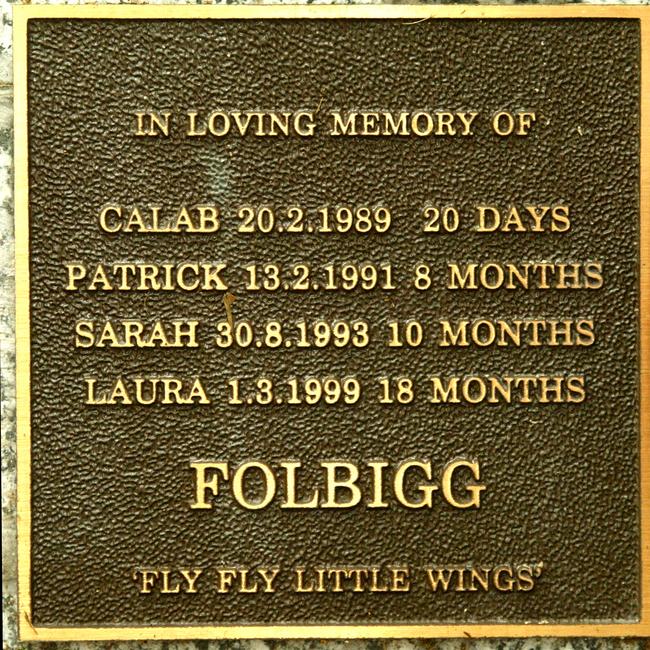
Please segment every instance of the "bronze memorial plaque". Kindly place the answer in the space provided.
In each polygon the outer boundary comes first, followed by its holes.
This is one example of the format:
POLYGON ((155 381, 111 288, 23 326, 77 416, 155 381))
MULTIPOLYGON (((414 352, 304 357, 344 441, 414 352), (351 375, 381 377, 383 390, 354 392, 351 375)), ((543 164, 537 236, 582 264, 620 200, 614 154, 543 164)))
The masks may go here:
POLYGON ((649 468, 650 12, 641 7, 295 7, 22 6, 15 9, 20 629, 24 640, 78 639, 645 635, 650 632, 649 468))

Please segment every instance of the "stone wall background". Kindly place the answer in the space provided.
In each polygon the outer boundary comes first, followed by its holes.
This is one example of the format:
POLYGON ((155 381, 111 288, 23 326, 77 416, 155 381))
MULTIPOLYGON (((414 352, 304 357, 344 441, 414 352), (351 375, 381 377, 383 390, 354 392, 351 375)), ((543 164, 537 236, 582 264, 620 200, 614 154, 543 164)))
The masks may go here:
MULTIPOLYGON (((426 640, 280 641, 215 641, 88 643, 20 643, 17 638, 16 601, 17 565, 16 556, 16 475, 15 362, 14 246, 13 201, 13 113, 12 38, 12 0, 0 0, 0 288, 0 423, 2 450, 2 602, 3 650, 90 650, 102 648, 109 650, 459 650, 562 650, 568 648, 579 650, 650 650, 650 641, 626 639, 557 639, 549 638, 472 640, 468 639, 426 640)), ((374 0, 359 2, 352 0, 291 0, 285 4, 382 4, 374 0)), ((521 0, 491 1, 479 0, 471 4, 558 4, 547 0, 521 0)), ((36 0, 32 4, 83 4, 78 0, 36 0)), ((102 4, 146 4, 141 0, 96 0, 102 4)), ((196 0, 196 4, 233 4, 233 0, 196 0)), ((190 4, 177 0, 148 0, 147 4, 190 4)), ((635 1, 621 0, 614 4, 650 4, 650 0, 635 1)), ((601 0, 586 0, 585 4, 607 4, 601 0)), ((282 4, 284 0, 270 0, 263 4, 282 4)), ((261 4, 244 0, 243 4, 261 4)))

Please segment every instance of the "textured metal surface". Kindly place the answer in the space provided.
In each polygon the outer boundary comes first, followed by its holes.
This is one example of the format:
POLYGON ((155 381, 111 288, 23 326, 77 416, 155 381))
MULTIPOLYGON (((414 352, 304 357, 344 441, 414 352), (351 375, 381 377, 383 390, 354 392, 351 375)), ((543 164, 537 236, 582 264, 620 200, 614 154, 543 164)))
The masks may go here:
POLYGON ((639 615, 637 316, 638 192, 638 25, 633 21, 580 21, 533 23, 517 21, 430 21, 412 26, 394 22, 314 21, 150 22, 34 21, 30 30, 30 156, 32 264, 33 618, 35 624, 330 622, 484 622, 634 620, 639 615), (65 294, 63 261, 211 259, 322 263, 350 259, 390 260, 400 270, 426 259, 442 271, 446 259, 474 261, 531 259, 603 259, 606 287, 596 292, 429 293, 300 295, 244 294, 233 279, 237 318, 363 317, 376 324, 392 317, 431 317, 588 315, 597 320, 598 343, 589 350, 387 350, 378 346, 359 351, 258 351, 70 352, 71 326, 78 317, 195 317, 210 323, 225 316, 219 295, 65 294), (381 375, 488 372, 550 372, 583 371, 589 379, 589 401, 581 406, 383 406, 371 401, 358 408, 198 408, 133 407, 102 410, 83 407, 83 375, 162 372, 204 376, 214 383, 233 376, 333 374, 381 375), (441 505, 432 511, 282 512, 275 505, 262 512, 188 510, 192 489, 188 461, 201 458, 301 460, 429 457, 442 463, 458 455, 481 458, 488 488, 481 511, 459 512, 441 505), (125 128, 129 112, 149 107, 315 108, 324 112, 336 108, 477 108, 484 116, 504 106, 533 107, 546 119, 531 138, 502 141, 480 129, 471 141, 441 140, 228 139, 224 142, 171 139, 137 143, 125 128), (419 583, 409 595, 298 595, 285 591, 271 597, 224 596, 209 592, 167 600, 139 596, 129 575, 136 565, 347 563, 468 563, 544 561, 547 570, 531 594, 430 594, 419 583), (385 201, 399 217, 390 235, 362 238, 243 237, 225 229, 215 239, 101 236, 94 215, 107 200, 141 203, 211 200, 230 206, 250 201, 297 202, 313 207, 328 201, 385 201), (420 234, 411 214, 433 195, 467 209, 478 202, 567 200, 575 216, 573 232, 563 235, 459 236, 433 242, 420 234))

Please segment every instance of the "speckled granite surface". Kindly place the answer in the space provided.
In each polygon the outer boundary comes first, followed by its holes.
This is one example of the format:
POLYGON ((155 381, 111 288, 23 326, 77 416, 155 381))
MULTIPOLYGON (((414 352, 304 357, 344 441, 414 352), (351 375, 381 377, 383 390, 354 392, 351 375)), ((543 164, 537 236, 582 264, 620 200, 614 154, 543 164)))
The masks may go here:
MULTIPOLYGON (((133 650, 138 647, 153 650, 212 650, 219 648, 238 650, 265 650, 269 648, 285 648, 289 650, 310 650, 314 649, 339 650, 412 650, 420 648, 443 650, 458 648, 465 650, 520 650, 572 648, 590 650, 641 650, 647 646, 645 641, 628 640, 560 639, 497 640, 363 641, 337 642, 304 641, 180 642, 116 643, 22 644, 17 641, 16 620, 15 429, 15 351, 14 280, 12 130, 11 3, 3 0, 0 3, 2 14, 2 29, 0 35, 0 338, 2 462, 3 644, 4 649, 66 646, 72 650, 104 647, 113 650, 133 650)), ((310 0, 292 0, 292 4, 312 2, 310 0)), ((98 0, 114 4, 120 0, 98 0)))

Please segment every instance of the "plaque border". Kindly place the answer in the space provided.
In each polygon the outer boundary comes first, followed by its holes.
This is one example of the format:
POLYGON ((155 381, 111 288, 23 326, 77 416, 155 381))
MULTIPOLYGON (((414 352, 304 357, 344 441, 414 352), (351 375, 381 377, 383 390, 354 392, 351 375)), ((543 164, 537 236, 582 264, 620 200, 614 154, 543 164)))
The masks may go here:
POLYGON ((13 5, 15 218, 16 292, 16 359, 18 630, 21 641, 81 641, 228 639, 477 638, 488 637, 650 637, 650 5, 473 5, 405 5, 13 5), (29 20, 38 18, 113 19, 401 19, 415 22, 430 19, 547 19, 552 18, 637 19, 640 24, 641 93, 640 164, 640 239, 639 262, 640 302, 639 311, 640 453, 640 617, 638 622, 561 624, 545 623, 506 624, 502 623, 420 624, 256 624, 140 626, 33 626, 31 618, 31 533, 30 276, 28 141, 27 25, 29 20))

